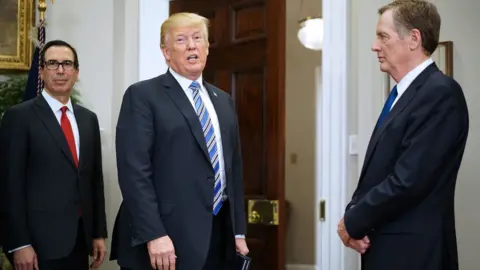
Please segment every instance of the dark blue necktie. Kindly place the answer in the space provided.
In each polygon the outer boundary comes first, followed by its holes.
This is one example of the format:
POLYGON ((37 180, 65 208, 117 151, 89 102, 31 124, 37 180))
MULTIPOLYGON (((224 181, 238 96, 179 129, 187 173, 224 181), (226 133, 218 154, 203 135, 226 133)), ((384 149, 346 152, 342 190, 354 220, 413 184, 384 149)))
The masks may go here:
POLYGON ((377 127, 379 127, 388 114, 389 113, 394 101, 396 98, 398 94, 397 90, 397 86, 395 86, 392 90, 385 103, 380 116, 377 123, 377 127))

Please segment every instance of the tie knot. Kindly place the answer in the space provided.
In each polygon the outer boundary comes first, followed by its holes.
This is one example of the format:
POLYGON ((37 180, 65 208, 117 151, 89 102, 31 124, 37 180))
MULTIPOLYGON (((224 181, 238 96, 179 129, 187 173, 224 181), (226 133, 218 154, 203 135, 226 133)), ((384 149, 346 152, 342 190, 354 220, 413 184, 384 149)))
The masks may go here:
POLYGON ((194 91, 199 91, 200 87, 200 85, 197 81, 194 81, 190 84, 189 88, 193 90, 194 91))
POLYGON ((63 106, 61 109, 62 113, 65 114, 68 109, 68 107, 67 106, 63 106))
POLYGON ((392 96, 396 97, 398 94, 397 89, 397 85, 395 85, 392 90, 391 93, 392 96))

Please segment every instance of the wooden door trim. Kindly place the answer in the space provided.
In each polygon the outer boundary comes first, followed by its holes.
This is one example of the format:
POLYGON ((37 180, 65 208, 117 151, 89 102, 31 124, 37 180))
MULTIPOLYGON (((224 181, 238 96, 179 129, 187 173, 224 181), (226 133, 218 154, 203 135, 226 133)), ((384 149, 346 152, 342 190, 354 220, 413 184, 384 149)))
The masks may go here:
POLYGON ((278 260, 277 264, 282 270, 286 262, 285 248, 286 238, 286 224, 287 220, 286 216, 285 187, 285 146, 286 142, 285 135, 285 89, 286 55, 286 0, 267 0, 267 8, 268 32, 277 33, 277 39, 267 39, 267 46, 268 50, 267 57, 268 61, 272 61, 275 72, 269 73, 268 83, 274 86, 266 88, 272 91, 277 91, 277 100, 266 106, 275 106, 271 110, 276 112, 276 119, 266 124, 271 126, 268 128, 271 132, 268 136, 267 140, 273 140, 272 144, 276 146, 271 149, 267 149, 267 158, 274 160, 273 166, 268 167, 267 176, 268 185, 277 187, 275 194, 267 194, 268 199, 279 199, 280 206, 278 232, 278 244, 277 248, 278 260), (271 7, 276 6, 276 8, 271 7))

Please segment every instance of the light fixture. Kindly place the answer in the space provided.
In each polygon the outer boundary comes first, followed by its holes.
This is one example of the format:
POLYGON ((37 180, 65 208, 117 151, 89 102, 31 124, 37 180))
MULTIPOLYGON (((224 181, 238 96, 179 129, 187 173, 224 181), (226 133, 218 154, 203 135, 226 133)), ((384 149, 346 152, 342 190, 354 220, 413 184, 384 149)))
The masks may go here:
POLYGON ((307 17, 299 21, 300 27, 298 31, 298 37, 300 41, 306 48, 317 51, 321 50, 323 46, 323 20, 319 15, 314 17, 307 17))

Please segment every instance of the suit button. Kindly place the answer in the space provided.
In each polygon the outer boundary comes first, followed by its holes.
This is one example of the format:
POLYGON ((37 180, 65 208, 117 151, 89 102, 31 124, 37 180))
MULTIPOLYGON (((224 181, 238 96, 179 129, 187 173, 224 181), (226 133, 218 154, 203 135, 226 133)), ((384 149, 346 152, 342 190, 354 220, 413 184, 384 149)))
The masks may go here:
POLYGON ((206 209, 208 212, 212 212, 213 210, 213 205, 208 205, 207 204, 206 209))
POLYGON ((208 177, 207 180, 209 184, 213 184, 214 182, 214 178, 212 177, 208 177))

